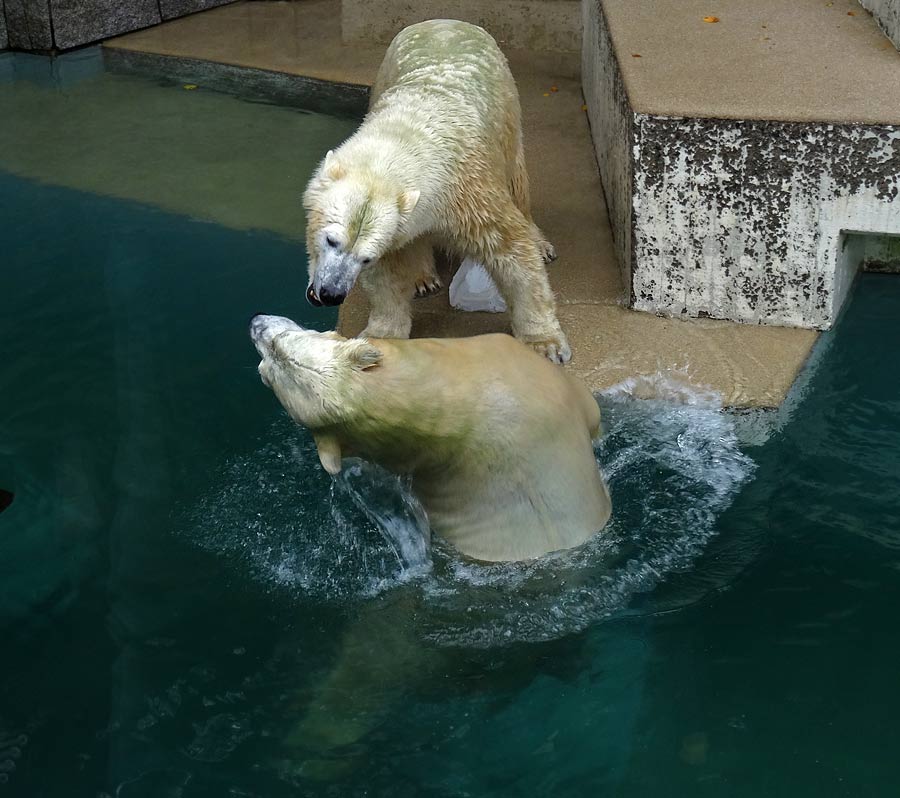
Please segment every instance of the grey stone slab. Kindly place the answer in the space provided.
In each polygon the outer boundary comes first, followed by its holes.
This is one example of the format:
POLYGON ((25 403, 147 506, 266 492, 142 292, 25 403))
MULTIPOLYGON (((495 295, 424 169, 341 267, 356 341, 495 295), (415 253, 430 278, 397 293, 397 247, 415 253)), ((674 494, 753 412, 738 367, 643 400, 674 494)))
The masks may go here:
POLYGON ((234 2, 236 0, 159 0, 159 5, 162 15, 163 20, 168 20, 234 2))
POLYGON ((57 48, 66 49, 101 40, 108 37, 157 24, 161 21, 157 0, 50 0, 55 43, 57 48))
POLYGON ((52 28, 49 7, 46 0, 5 0, 4 4, 5 8, 8 40, 8 46, 15 49, 35 51, 50 51, 53 46, 52 28))
POLYGON ((872 13, 881 28, 899 50, 900 48, 900 0, 860 0, 861 5, 872 13))
POLYGON ((167 79, 181 83, 188 83, 252 100, 273 102, 337 116, 362 118, 368 109, 368 86, 327 81, 298 75, 187 58, 104 47, 104 59, 110 71, 125 74, 135 74, 167 79))
POLYGON ((5 16, 3 9, 2 2, 0 2, 0 50, 5 50, 8 46, 8 37, 5 16))

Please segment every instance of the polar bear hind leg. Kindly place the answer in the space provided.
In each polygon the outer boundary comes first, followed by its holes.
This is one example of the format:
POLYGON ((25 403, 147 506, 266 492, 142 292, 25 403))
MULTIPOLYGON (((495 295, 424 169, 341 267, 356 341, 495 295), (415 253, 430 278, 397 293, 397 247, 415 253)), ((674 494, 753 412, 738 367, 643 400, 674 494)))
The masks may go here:
POLYGON ((557 254, 553 246, 534 222, 531 215, 529 180, 527 172, 522 138, 518 135, 513 161, 510 166, 511 176, 509 183, 509 190, 515 205, 529 223, 531 235, 545 265, 557 260, 557 254))
POLYGON ((486 231, 483 240, 505 242, 498 249, 485 247, 473 253, 475 259, 484 265, 492 277, 510 310, 513 335, 555 363, 565 364, 571 359, 570 347, 556 317, 555 302, 540 251, 533 234, 534 225, 513 205, 497 214, 497 218, 503 220, 494 231, 486 231))
POLYGON ((428 247, 415 255, 415 259, 419 264, 419 276, 414 279, 416 297, 420 298, 436 294, 442 289, 443 284, 436 270, 434 250, 429 241, 428 247))

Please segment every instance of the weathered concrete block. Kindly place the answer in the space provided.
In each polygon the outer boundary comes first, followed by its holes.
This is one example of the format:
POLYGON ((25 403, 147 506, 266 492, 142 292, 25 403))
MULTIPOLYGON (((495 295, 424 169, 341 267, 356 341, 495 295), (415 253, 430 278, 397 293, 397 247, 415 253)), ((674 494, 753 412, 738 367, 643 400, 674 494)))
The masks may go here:
POLYGON ((896 253, 886 242, 889 235, 900 235, 900 125, 730 118, 649 113, 646 107, 637 110, 622 71, 621 58, 653 57, 649 50, 634 56, 634 44, 618 55, 604 0, 586 0, 584 10, 583 84, 595 146, 621 265, 632 308, 665 315, 720 318, 738 321, 826 329, 834 322, 861 261, 878 261, 878 252, 896 253))
POLYGON ((159 0, 159 6, 163 20, 167 20, 183 16, 200 11, 234 2, 236 0, 159 0))
POLYGON ((633 260, 631 282, 634 308, 671 315, 706 316, 749 322, 820 328, 828 328, 837 316, 859 264, 844 257, 845 233, 900 234, 900 127, 733 120, 656 118, 638 114, 634 118, 632 208, 633 260))
POLYGON ((5 9, 8 40, 8 46, 15 49, 44 51, 52 49, 53 41, 49 6, 46 0, 5 0, 4 5, 5 9))
POLYGON ((55 46, 59 49, 67 49, 112 36, 157 24, 161 21, 157 0, 78 0, 50 0, 55 46))
POLYGON ((900 50, 900 0, 860 0, 861 5, 873 14, 879 25, 896 47, 900 50))
POLYGON ((540 50, 558 50, 577 51, 581 44, 580 0, 342 0, 342 37, 347 44, 357 42, 386 44, 401 30, 408 25, 434 18, 451 18, 465 21, 482 26, 500 42, 510 47, 540 50))

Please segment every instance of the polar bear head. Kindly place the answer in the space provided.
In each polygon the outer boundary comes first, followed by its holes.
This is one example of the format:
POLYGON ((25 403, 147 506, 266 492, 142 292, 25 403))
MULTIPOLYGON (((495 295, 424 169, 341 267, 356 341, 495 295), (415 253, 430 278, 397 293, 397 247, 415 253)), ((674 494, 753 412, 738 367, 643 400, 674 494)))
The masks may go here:
POLYGON ((346 339, 333 332, 322 333, 305 329, 288 318, 259 314, 250 320, 250 336, 261 358, 258 370, 263 383, 270 387, 293 420, 313 431, 341 423, 352 410, 350 406, 354 392, 354 382, 359 380, 361 373, 381 364, 382 353, 364 339, 346 339))
POLYGON ((338 155, 330 151, 311 180, 304 195, 304 205, 307 215, 307 244, 310 280, 306 298, 314 305, 338 305, 343 302, 362 270, 373 266, 389 249, 393 248, 419 198, 419 191, 404 191, 393 186, 381 177, 384 171, 371 164, 365 169, 351 168, 341 163, 338 155))

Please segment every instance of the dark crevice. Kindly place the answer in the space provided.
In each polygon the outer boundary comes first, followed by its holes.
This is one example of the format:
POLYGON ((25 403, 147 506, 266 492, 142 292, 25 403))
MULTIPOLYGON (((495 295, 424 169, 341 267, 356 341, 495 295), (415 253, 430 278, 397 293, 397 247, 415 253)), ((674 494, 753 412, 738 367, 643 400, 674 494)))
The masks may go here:
POLYGON ((53 19, 52 0, 47 0, 47 4, 48 20, 50 28, 50 47, 55 49, 56 45, 55 31, 54 28, 53 19))

